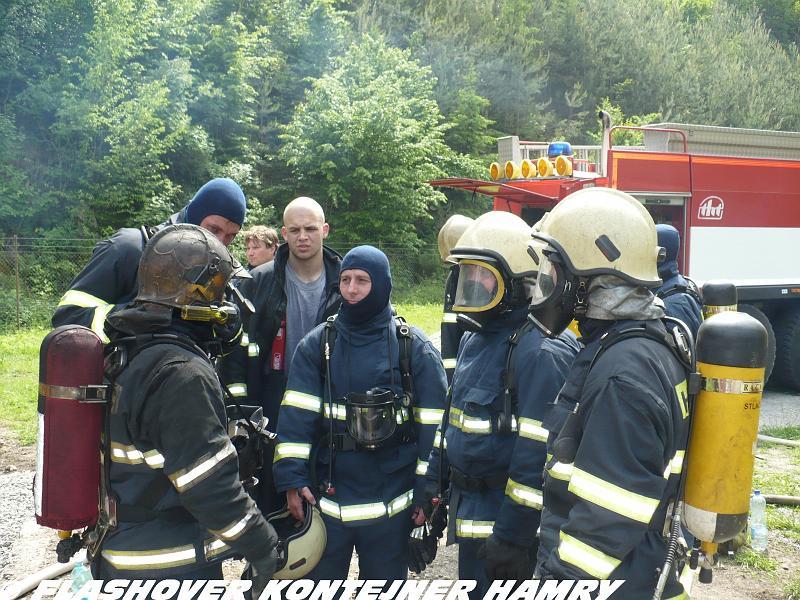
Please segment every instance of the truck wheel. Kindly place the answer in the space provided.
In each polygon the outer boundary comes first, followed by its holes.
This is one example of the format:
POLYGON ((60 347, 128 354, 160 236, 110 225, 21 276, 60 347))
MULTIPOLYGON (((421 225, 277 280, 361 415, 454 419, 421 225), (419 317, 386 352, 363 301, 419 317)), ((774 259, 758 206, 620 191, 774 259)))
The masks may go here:
POLYGON ((778 350, 775 363, 776 373, 776 380, 781 384, 791 389, 800 391, 800 307, 792 307, 783 313, 776 323, 777 346, 778 350))
POLYGON ((765 385, 769 380, 773 370, 776 360, 776 335, 770 322, 765 313, 755 306, 747 304, 738 304, 738 311, 745 313, 759 321, 766 329, 768 337, 768 344, 766 357, 765 380, 765 385))

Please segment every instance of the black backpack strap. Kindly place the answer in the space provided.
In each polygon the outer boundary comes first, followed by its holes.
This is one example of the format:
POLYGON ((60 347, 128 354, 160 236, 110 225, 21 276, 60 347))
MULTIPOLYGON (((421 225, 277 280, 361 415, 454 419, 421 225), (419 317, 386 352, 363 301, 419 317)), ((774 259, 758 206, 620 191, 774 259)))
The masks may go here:
POLYGON ((526 319, 525 323, 521 326, 508 338, 509 346, 506 358, 505 368, 502 374, 503 390, 503 410, 498 417, 497 424, 497 428, 500 433, 511 433, 513 430, 513 424, 516 419, 518 411, 518 395, 516 387, 516 371, 514 358, 515 352, 521 338, 535 326, 531 321, 526 319))
POLYGON ((414 396, 413 377, 411 367, 411 360, 413 335, 409 326, 402 317, 395 316, 397 338, 399 349, 399 367, 403 392, 409 400, 409 403, 413 405, 414 396))

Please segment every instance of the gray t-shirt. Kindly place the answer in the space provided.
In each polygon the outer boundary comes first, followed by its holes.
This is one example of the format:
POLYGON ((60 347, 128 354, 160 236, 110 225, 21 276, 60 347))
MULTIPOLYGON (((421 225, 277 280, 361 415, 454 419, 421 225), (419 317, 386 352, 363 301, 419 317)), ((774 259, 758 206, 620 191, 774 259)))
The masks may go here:
POLYGON ((296 348, 299 342, 318 322, 322 308, 323 295, 325 286, 325 271, 313 282, 307 283, 300 280, 287 262, 286 269, 285 290, 287 298, 286 323, 286 357, 285 367, 287 371, 296 348))

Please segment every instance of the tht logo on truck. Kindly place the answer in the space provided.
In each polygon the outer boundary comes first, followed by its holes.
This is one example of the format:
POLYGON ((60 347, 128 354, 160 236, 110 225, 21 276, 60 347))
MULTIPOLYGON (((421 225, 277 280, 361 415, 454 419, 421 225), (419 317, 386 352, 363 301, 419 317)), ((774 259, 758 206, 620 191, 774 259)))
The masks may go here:
POLYGON ((698 208, 698 219, 703 220, 722 220, 724 209, 724 202, 719 196, 709 196, 701 202, 698 208))

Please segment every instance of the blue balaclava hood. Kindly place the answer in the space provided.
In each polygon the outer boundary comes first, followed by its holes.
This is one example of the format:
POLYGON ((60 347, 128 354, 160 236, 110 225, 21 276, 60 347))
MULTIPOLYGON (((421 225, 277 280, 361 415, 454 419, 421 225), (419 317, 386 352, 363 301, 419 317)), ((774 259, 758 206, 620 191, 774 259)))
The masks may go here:
POLYGON ((350 304, 343 299, 339 313, 339 316, 349 323, 361 323, 371 319, 386 309, 389 303, 392 286, 391 273, 388 259, 384 253, 377 248, 367 245, 363 245, 354 248, 347 253, 341 263, 340 274, 351 269, 360 269, 368 273, 371 279, 371 290, 365 298, 354 304, 350 304))
POLYGON ((670 225, 664 224, 660 224, 656 226, 658 245, 664 248, 666 253, 665 260, 658 264, 658 274, 663 280, 678 274, 677 259, 680 247, 680 236, 676 228, 670 225))
POLYGON ((244 193, 238 184, 229 178, 217 178, 208 182, 201 187, 186 207, 186 222, 191 224, 198 225, 209 215, 219 215, 241 226, 243 225, 246 212, 246 202, 244 193))

